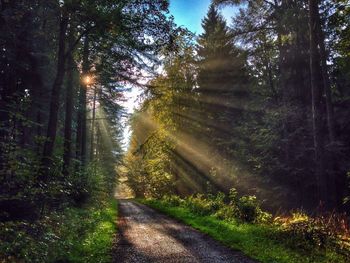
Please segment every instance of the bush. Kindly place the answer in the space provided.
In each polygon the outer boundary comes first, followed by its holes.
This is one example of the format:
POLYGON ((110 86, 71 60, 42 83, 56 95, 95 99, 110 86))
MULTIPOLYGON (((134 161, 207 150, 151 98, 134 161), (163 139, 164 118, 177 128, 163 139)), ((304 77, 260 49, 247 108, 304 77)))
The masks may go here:
POLYGON ((204 195, 200 194, 199 194, 195 196, 191 196, 185 199, 184 204, 190 211, 196 214, 204 216, 205 215, 209 215, 213 213, 212 203, 205 199, 204 195))
POLYGON ((97 262, 110 262, 111 258, 109 251, 112 246, 113 236, 115 232, 115 220, 117 208, 108 185, 113 185, 113 179, 109 177, 110 172, 101 166, 89 167, 87 171, 83 176, 75 174, 64 180, 51 181, 46 185, 48 189, 43 196, 48 199, 50 203, 39 217, 34 220, 22 219, 0 222, 0 262, 97 262), (82 193, 86 193, 84 200, 78 200, 83 202, 73 202, 67 197, 83 196, 82 193), (53 201, 57 201, 58 205, 53 208, 53 201), (79 178, 74 179, 74 175, 79 178))
POLYGON ((227 221, 231 221, 238 218, 239 211, 238 210, 235 206, 230 205, 226 205, 222 207, 215 213, 215 216, 219 219, 225 220, 227 221))
POLYGON ((184 201, 179 196, 173 195, 166 195, 161 199, 165 202, 171 206, 180 206, 182 205, 184 201))
POLYGON ((235 189, 231 189, 227 197, 222 192, 216 195, 210 194, 206 196, 202 194, 187 197, 183 199, 177 196, 167 196, 162 199, 163 206, 168 207, 182 207, 194 214, 198 216, 214 216, 218 219, 228 221, 233 224, 240 227, 241 223, 250 223, 248 224, 242 224, 242 228, 249 227, 257 227, 263 229, 267 228, 271 230, 267 234, 269 239, 286 245, 286 247, 294 249, 303 253, 310 253, 312 250, 316 255, 325 251, 330 252, 329 256, 338 254, 346 257, 350 255, 350 234, 348 222, 348 218, 344 215, 331 214, 315 217, 311 217, 301 211, 294 212, 291 217, 277 217, 273 219, 272 215, 262 210, 260 204, 255 196, 245 196, 239 197, 235 189))
POLYGON ((325 215, 316 217, 311 217, 302 211, 297 211, 292 213, 292 217, 286 219, 276 218, 275 221, 280 228, 282 233, 281 237, 291 241, 294 246, 301 248, 308 248, 316 247, 324 249, 332 247, 345 253, 350 256, 349 230, 349 226, 346 225, 346 220, 345 216, 334 214, 325 215))
POLYGON ((261 211, 259 204, 255 196, 244 196, 239 199, 239 200, 237 204, 238 207, 240 212, 240 219, 246 222, 253 222, 257 221, 258 216, 261 211))
POLYGON ((202 194, 198 194, 194 196, 190 196, 183 199, 176 195, 166 196, 162 197, 162 201, 171 206, 182 206, 189 209, 193 213, 203 216, 208 215, 215 215, 217 218, 229 221, 238 219, 244 222, 254 222, 265 223, 270 222, 272 217, 269 213, 263 212, 255 196, 245 196, 238 198, 236 189, 231 189, 228 198, 224 193, 220 192, 215 195, 211 194, 206 196, 202 194))
POLYGON ((212 212, 215 212, 227 205, 225 203, 225 198, 226 198, 225 194, 221 192, 219 192, 215 195, 209 195, 208 197, 208 201, 210 204, 212 212))
POLYGON ((113 200, 113 202, 100 202, 95 204, 88 208, 68 208, 63 212, 57 213, 53 213, 48 217, 34 223, 24 222, 12 222, 0 223, 0 262, 101 262, 108 262, 110 258, 110 249, 112 245, 113 237, 115 230, 116 204, 113 200))

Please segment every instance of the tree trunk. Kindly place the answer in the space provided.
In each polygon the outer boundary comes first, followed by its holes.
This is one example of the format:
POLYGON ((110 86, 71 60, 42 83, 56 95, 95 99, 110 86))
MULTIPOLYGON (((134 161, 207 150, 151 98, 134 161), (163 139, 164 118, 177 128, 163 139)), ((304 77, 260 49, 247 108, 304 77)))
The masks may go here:
POLYGON ((60 97, 62 85, 65 73, 65 61, 66 59, 65 54, 66 34, 68 23, 68 16, 67 12, 63 11, 60 24, 58 40, 58 57, 56 77, 55 78, 51 93, 50 109, 48 125, 47 130, 47 138, 44 147, 42 162, 42 166, 40 175, 44 180, 48 177, 47 173, 52 163, 52 158, 56 136, 57 128, 60 97))
MULTIPOLYGON (((86 106, 87 98, 86 100, 88 84, 82 82, 80 91, 79 102, 78 128, 77 133, 77 157, 81 162, 84 167, 86 163, 86 149, 87 139, 86 110, 86 106)), ((89 40, 87 35, 84 42, 82 69, 83 77, 87 76, 89 72, 90 68, 89 61, 89 40)))
POLYGON ((92 113, 91 130, 91 134, 90 157, 91 161, 93 161, 95 152, 94 147, 94 138, 95 128, 96 110, 96 106, 97 92, 97 88, 96 85, 94 89, 93 104, 92 113))
POLYGON ((321 23, 320 15, 318 11, 317 13, 317 28, 319 43, 320 52, 320 56, 322 68, 322 74, 324 86, 325 95, 326 99, 327 121, 329 135, 330 143, 332 144, 336 141, 336 137, 334 117, 334 113, 332 101, 331 86, 330 81, 327 64, 327 54, 325 46, 325 38, 321 23))
POLYGON ((334 157, 332 153, 337 139, 336 134, 333 105, 332 100, 331 85, 330 80, 327 63, 327 58, 328 58, 325 45, 325 36, 323 31, 322 26, 321 20, 319 12, 317 12, 317 21, 318 29, 317 27, 319 41, 320 55, 324 88, 327 116, 327 125, 330 145, 332 146, 331 149, 330 158, 328 158, 328 164, 331 168, 328 174, 328 183, 327 181, 328 188, 330 205, 333 207, 337 206, 340 207, 342 206, 342 196, 338 196, 341 191, 338 191, 336 184, 337 179, 336 176, 338 168, 337 161, 334 157))
MULTIPOLYGON (((80 106, 78 106, 77 123, 76 140, 76 159, 81 161, 81 149, 82 127, 81 110, 80 106)), ((80 87, 79 96, 79 104, 80 102, 81 91, 82 89, 80 87)))
POLYGON ((310 38, 310 62, 311 80, 312 102, 313 137, 314 139, 315 167, 315 171, 317 179, 318 191, 318 199, 322 205, 326 202, 327 192, 327 184, 326 175, 324 167, 324 152, 323 121, 322 98, 322 89, 323 85, 322 76, 322 71, 320 61, 320 56, 318 48, 318 37, 317 35, 318 21, 317 17, 318 13, 318 0, 309 0, 309 16, 310 38))
MULTIPOLYGON (((69 174, 71 161, 72 143, 72 126, 73 104, 73 72, 75 68, 75 64, 71 53, 68 56, 68 70, 67 75, 66 98, 65 120, 64 139, 64 143, 63 166, 63 174, 68 177, 69 174)), ((69 43, 74 42, 74 33, 70 31, 69 43)))

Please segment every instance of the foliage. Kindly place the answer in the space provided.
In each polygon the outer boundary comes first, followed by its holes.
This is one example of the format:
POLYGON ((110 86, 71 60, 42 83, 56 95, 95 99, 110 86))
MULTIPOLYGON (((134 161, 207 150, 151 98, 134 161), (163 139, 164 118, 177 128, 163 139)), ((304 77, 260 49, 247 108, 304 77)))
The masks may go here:
POLYGON ((238 207, 241 215, 240 217, 245 221, 249 222, 253 222, 257 219, 259 215, 260 209, 258 205, 257 200, 255 196, 244 196, 239 199, 238 207))
POLYGON ((169 43, 175 26, 171 17, 167 15, 169 2, 165 0, 148 1, 82 0, 34 0, 30 1, 18 0, 12 1, 0 1, 0 211, 0 257, 0 261, 51 262, 110 262, 110 250, 114 230, 114 219, 116 207, 109 203, 115 186, 116 168, 123 152, 121 141, 123 132, 122 122, 125 112, 121 104, 124 91, 134 85, 140 85, 137 81, 143 71, 153 75, 159 60, 158 56, 163 48, 173 49, 169 43))
POLYGON ((194 54, 193 35, 186 31, 179 31, 178 35, 174 36, 174 44, 178 48, 175 50, 164 50, 166 57, 164 64, 164 70, 168 73, 152 80, 149 84, 148 97, 144 102, 140 110, 135 113, 131 121, 133 132, 128 152, 125 156, 124 161, 125 166, 129 169, 128 176, 128 183, 137 196, 149 196, 160 197, 166 194, 170 194, 180 191, 186 191, 186 186, 180 178, 183 172, 179 170, 179 166, 175 162, 181 162, 181 157, 176 154, 184 145, 179 133, 189 122, 180 117, 187 114, 192 106, 187 103, 192 99, 191 91, 195 85, 193 76, 195 67, 193 58, 194 54))
POLYGON ((168 198, 160 200, 153 199, 141 200, 140 201, 168 215, 184 222, 220 241, 231 248, 240 250, 248 256, 264 263, 269 263, 273 262, 286 263, 343 262, 347 262, 349 250, 339 250, 333 246, 329 246, 322 248, 312 242, 299 244, 301 238, 297 238, 291 234, 286 234, 285 230, 281 229, 280 225, 268 224, 259 224, 243 223, 239 220, 223 220, 214 215, 208 215, 204 216, 193 212, 181 201, 176 197, 168 198), (168 202, 170 199, 172 203, 180 203, 180 205, 173 206, 168 202))
POLYGON ((280 238, 284 239, 286 242, 290 242, 290 246, 298 248, 306 248, 311 249, 318 246, 320 249, 330 248, 346 255, 350 255, 350 247, 348 242, 349 238, 349 226, 347 223, 347 219, 345 215, 333 214, 327 214, 322 216, 310 217, 302 211, 296 211, 298 212, 293 212, 291 218, 285 218, 275 217, 274 222, 281 230, 280 238))
POLYGON ((247 196, 237 197, 237 193, 235 189, 231 189, 228 197, 223 193, 220 192, 215 195, 211 194, 207 195, 199 194, 183 198, 175 195, 165 196, 159 199, 170 206, 177 206, 186 208, 194 214, 202 216, 212 215, 220 219, 247 222, 266 223, 271 221, 271 215, 260 208, 260 205, 255 196, 247 196))
MULTIPOLYGON (((158 60, 157 55, 167 46, 174 27, 171 17, 165 16, 169 5, 166 0, 148 1, 113 1, 70 0, 64 1, 19 0, 19 1, 1 1, 0 6, 0 88, 0 206, 6 213, 6 220, 15 219, 16 215, 11 212, 9 207, 21 206, 21 203, 32 203, 32 217, 36 217, 46 209, 57 208, 57 203, 83 203, 93 191, 87 166, 95 160, 112 171, 122 152, 121 145, 123 108, 120 104, 125 85, 138 85, 136 80, 143 70, 153 74, 158 60), (89 85, 83 81, 88 75, 91 81, 89 85)), ((106 185, 106 190, 110 190, 112 184, 106 185)))
MULTIPOLYGON (((131 186, 137 192, 152 196, 176 193, 184 197, 196 193, 215 193, 219 191, 227 193, 233 186, 246 195, 256 196, 262 200, 269 200, 264 204, 275 211, 281 207, 288 209, 303 207, 310 212, 315 210, 319 204, 321 184, 331 192, 327 197, 326 205, 328 209, 348 210, 342 200, 347 196, 348 146, 348 78, 347 34, 349 25, 345 17, 349 9, 346 1, 321 1, 319 7, 320 19, 319 24, 325 36, 324 80, 329 79, 331 91, 321 98, 329 105, 320 109, 322 117, 322 143, 324 150, 318 152, 325 160, 321 163, 315 160, 313 117, 311 101, 312 97, 310 82, 310 43, 308 21, 309 15, 307 1, 212 1, 218 5, 245 3, 234 18, 230 29, 215 5, 211 5, 202 21, 203 33, 194 40, 186 34, 180 34, 173 40, 177 49, 171 52, 164 50, 164 71, 149 82, 143 103, 132 122, 133 135, 126 162, 130 167, 134 161, 142 172, 128 175, 131 186), (139 189, 134 178, 142 180, 143 189, 139 189), (330 135, 334 129, 337 136, 336 140, 330 135), (323 181, 315 174, 321 170, 323 181)), ((242 205, 254 215, 254 200, 241 200, 242 205)))
POLYGON ((60 211, 51 211, 50 216, 46 216, 36 221, 10 221, 0 223, 1 229, 0 237, 1 242, 0 249, 0 260, 7 262, 17 262, 23 260, 27 262, 111 262, 111 250, 116 228, 115 221, 117 210, 116 201, 111 198, 109 194, 103 191, 101 184, 102 174, 99 172, 90 176, 95 178, 96 187, 92 197, 89 202, 82 207, 67 207, 60 211))

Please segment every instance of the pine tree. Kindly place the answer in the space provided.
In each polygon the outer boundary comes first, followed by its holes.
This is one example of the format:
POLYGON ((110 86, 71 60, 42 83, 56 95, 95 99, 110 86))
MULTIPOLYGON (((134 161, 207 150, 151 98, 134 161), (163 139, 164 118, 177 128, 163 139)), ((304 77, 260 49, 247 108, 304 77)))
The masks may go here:
POLYGON ((202 24, 204 31, 199 37, 197 50, 199 58, 198 65, 199 69, 198 76, 198 90, 203 118, 207 118, 215 120, 215 128, 209 128, 208 138, 214 138, 220 145, 227 140, 238 125, 238 117, 242 114, 247 102, 248 92, 247 83, 250 81, 245 68, 245 57, 242 51, 233 44, 233 40, 225 21, 212 4, 209 9, 208 13, 202 24))

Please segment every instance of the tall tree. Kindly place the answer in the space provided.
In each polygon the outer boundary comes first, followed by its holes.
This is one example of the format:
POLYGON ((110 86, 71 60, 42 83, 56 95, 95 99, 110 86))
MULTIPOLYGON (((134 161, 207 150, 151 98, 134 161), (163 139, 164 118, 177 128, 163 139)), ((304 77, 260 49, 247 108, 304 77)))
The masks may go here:
POLYGON ((87 123, 86 119, 87 109, 87 90, 91 85, 92 77, 90 73, 90 68, 89 47, 90 49, 89 42, 89 36, 85 36, 82 58, 82 77, 79 94, 79 98, 78 109, 79 107, 78 115, 77 138, 77 157, 82 163, 83 168, 86 164, 87 152, 87 123))
POLYGON ((48 175, 49 169, 52 163, 52 158, 57 131, 58 115, 60 100, 61 89, 65 73, 66 55, 66 36, 69 20, 69 14, 65 4, 61 9, 58 39, 57 64, 56 72, 56 76, 52 87, 51 94, 50 106, 49 117, 47 128, 47 134, 46 132, 47 139, 44 145, 42 164, 43 168, 41 169, 40 174, 43 180, 46 180, 48 175))
POLYGON ((320 60, 321 60, 322 74, 324 90, 326 102, 327 118, 327 124, 330 143, 334 144, 336 140, 336 135, 333 104, 332 100, 331 85, 328 66, 327 63, 328 58, 326 49, 325 44, 325 36, 323 28, 322 22, 319 11, 316 13, 317 35, 319 44, 320 60))
MULTIPOLYGON (((120 31, 126 34, 119 40, 128 48, 122 52, 129 52, 140 57, 139 61, 133 58, 132 64, 137 66, 137 64, 146 65, 142 60, 142 56, 151 58, 152 54, 161 46, 165 44, 167 32, 170 30, 170 24, 164 14, 167 9, 168 5, 167 1, 161 0, 151 3, 147 1, 136 2, 130 1, 121 2, 117 7, 114 1, 101 1, 92 3, 90 0, 86 0, 83 5, 75 1, 62 2, 60 7, 61 15, 60 33, 58 37, 59 41, 56 79, 52 88, 50 112, 47 134, 47 140, 45 143, 42 162, 44 171, 40 172, 46 176, 48 167, 50 166, 56 137, 58 110, 62 84, 65 71, 63 66, 66 59, 66 54, 74 50, 83 38, 85 40, 87 35, 97 37, 94 46, 97 46, 105 41, 104 46, 111 47, 105 43, 111 41, 111 36, 119 35, 120 31), (80 16, 73 16, 77 21, 80 31, 74 44, 65 50, 65 39, 68 23, 68 18, 70 13, 78 12, 80 16), (147 35, 152 35, 156 41, 151 43, 147 42, 144 38, 139 36, 144 34, 147 30, 147 35), (132 19, 140 14, 141 9, 144 11, 138 19, 132 19), (99 9, 93 8, 94 4, 104 7, 99 9), (157 21, 161 25, 156 28, 157 21), (108 34, 106 34, 106 28, 108 28, 108 34)), ((85 163, 86 157, 86 114, 84 114, 86 106, 86 91, 82 88, 80 108, 83 112, 81 116, 81 133, 80 156, 83 163, 85 163)), ((91 50, 92 45, 86 45, 82 52, 83 62, 83 72, 87 73, 87 52, 91 50)), ((111 45, 118 46, 118 40, 111 45)))
POLYGON ((327 202, 327 181, 324 164, 324 135, 323 128, 324 130, 323 117, 324 112, 323 109, 323 102, 322 89, 323 84, 321 62, 319 47, 319 31, 320 25, 318 0, 309 0, 309 16, 310 38, 310 63, 311 77, 312 99, 312 109, 313 131, 314 142, 315 162, 316 167, 315 171, 318 179, 318 197, 321 202, 327 202))
MULTIPOLYGON (((227 125, 226 128, 234 130, 238 120, 238 115, 242 113, 247 102, 248 90, 247 79, 249 79, 245 67, 246 60, 243 52, 233 45, 233 39, 223 18, 218 12, 214 5, 211 5, 206 18, 202 22, 204 33, 199 36, 197 53, 199 57, 198 66, 198 87, 197 91, 202 105, 204 115, 209 114, 210 118, 216 119, 218 127, 227 125)), ((213 134, 209 135, 215 135, 216 130, 212 130, 213 134)), ((217 138, 223 142, 224 138, 217 138)), ((222 134, 216 134, 220 137, 222 134)))
MULTIPOLYGON (((76 66, 73 58, 73 54, 69 53, 67 60, 67 75, 66 86, 65 113, 64 136, 64 143, 63 166, 63 173, 66 177, 69 175, 71 163, 72 155, 72 127, 73 121, 74 99, 74 74, 76 71, 76 66)), ((68 44, 72 45, 74 41, 74 31, 71 24, 70 28, 69 39, 68 44)))

